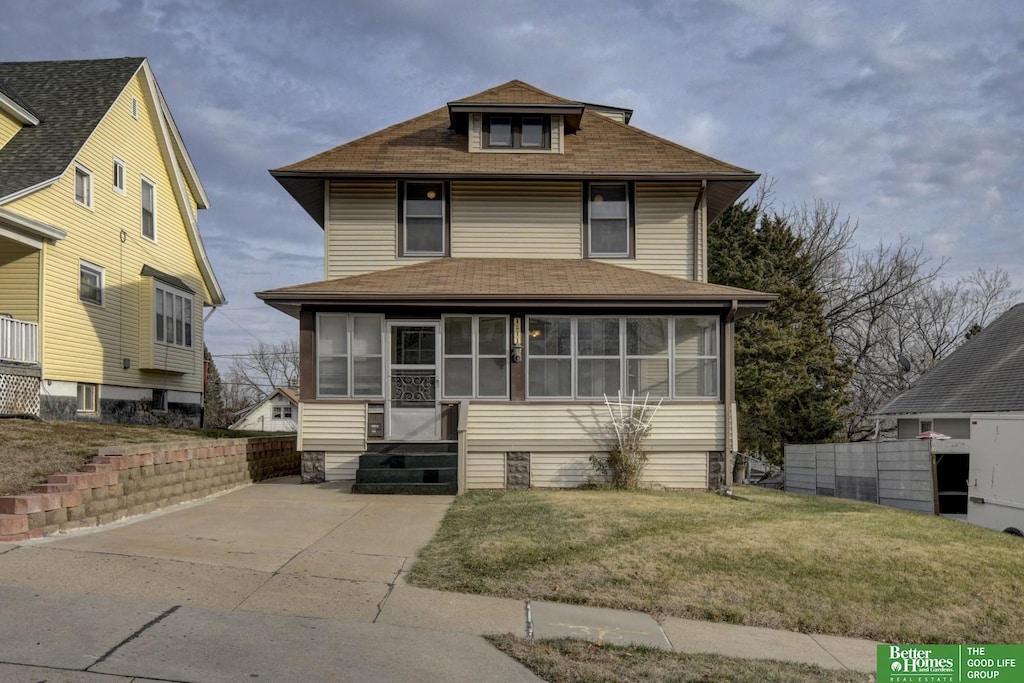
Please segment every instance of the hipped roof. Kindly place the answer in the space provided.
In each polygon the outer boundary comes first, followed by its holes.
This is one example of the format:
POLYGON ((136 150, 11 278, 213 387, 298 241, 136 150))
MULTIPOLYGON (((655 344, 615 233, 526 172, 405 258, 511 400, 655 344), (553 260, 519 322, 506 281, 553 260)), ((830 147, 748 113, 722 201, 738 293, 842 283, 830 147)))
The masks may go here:
POLYGON ((453 102, 446 106, 270 172, 319 223, 323 225, 323 179, 361 179, 378 178, 393 179, 425 177, 441 179, 586 179, 683 180, 708 181, 708 220, 713 220, 759 178, 757 173, 725 162, 586 109, 586 104, 552 95, 516 80, 453 102), (494 105, 552 107, 574 107, 583 111, 578 130, 563 139, 563 153, 469 153, 467 135, 453 125, 452 108, 494 111, 494 105))
POLYGON ((682 279, 586 259, 458 258, 442 258, 381 271, 257 292, 256 296, 282 311, 296 316, 301 304, 342 304, 350 306, 406 306, 444 308, 489 308, 523 306, 534 308, 670 308, 687 307, 730 308, 735 301, 738 314, 748 313, 768 305, 776 295, 682 279))

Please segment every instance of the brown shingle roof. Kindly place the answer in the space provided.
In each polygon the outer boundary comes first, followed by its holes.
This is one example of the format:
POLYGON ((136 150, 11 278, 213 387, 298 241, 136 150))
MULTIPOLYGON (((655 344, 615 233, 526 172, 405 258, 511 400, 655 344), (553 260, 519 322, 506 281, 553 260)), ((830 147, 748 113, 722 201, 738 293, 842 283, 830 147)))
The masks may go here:
POLYGON ((469 153, 467 137, 450 129, 447 108, 442 107, 426 114, 273 171, 274 176, 315 175, 325 177, 352 175, 396 177, 429 174, 440 176, 544 176, 565 177, 668 176, 722 174, 754 177, 753 172, 727 163, 598 114, 586 112, 578 133, 565 137, 563 154, 513 153, 469 153))
POLYGON ((582 103, 560 97, 544 91, 520 80, 513 80, 504 84, 452 102, 451 104, 491 103, 514 104, 555 104, 582 105, 582 103))
POLYGON ((520 81, 513 81, 472 96, 289 165, 270 172, 322 227, 324 223, 323 179, 334 178, 429 178, 606 179, 687 179, 707 181, 708 221, 713 221, 758 178, 757 174, 586 109, 582 115, 566 116, 566 120, 579 118, 579 129, 563 138, 563 153, 501 153, 469 152, 467 133, 452 125, 451 107, 498 105, 551 107, 560 106, 586 108, 585 104, 552 95, 520 81))
POLYGON ((738 300, 747 308, 760 308, 775 299, 776 295, 682 279, 585 259, 448 258, 443 258, 382 271, 258 292, 258 298, 283 308, 306 302, 324 302, 450 305, 472 303, 557 303, 561 305, 610 305, 627 307, 657 304, 681 305, 713 302, 720 304, 738 300))

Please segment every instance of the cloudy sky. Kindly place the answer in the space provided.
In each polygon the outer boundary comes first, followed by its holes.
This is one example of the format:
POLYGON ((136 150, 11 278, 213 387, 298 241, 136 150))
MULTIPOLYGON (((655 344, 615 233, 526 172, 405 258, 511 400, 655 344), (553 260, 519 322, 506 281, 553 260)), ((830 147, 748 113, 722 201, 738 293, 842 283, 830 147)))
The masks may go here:
POLYGON ((980 268, 1003 267, 1018 288, 1024 285, 1024 4, 1017 0, 850 0, 844 3, 803 0, 637 0, 565 2, 467 0, 272 1, 156 0, 1 0, 0 61, 148 56, 212 202, 199 219, 205 242, 230 304, 212 314, 206 340, 214 355, 245 352, 256 340, 274 341, 297 336, 297 322, 257 301, 252 291, 316 280, 322 274, 322 231, 266 172, 516 77, 567 98, 632 107, 634 125, 775 179, 775 199, 781 205, 824 199, 860 223, 857 240, 864 248, 905 235, 935 259, 950 259, 943 272, 951 279, 980 268))

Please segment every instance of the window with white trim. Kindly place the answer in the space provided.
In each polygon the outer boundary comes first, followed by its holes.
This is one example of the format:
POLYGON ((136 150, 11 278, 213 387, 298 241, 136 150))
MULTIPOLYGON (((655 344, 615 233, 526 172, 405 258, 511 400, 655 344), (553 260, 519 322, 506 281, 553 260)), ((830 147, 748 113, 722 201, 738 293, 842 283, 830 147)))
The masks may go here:
POLYGON ((77 163, 74 170, 74 193, 75 202, 89 209, 93 209, 92 172, 77 163))
POLYGON ((627 258, 633 255, 632 217, 630 183, 592 183, 588 186, 587 209, 587 252, 588 257, 613 258, 627 258))
POLYGON ((317 369, 317 397, 383 397, 383 316, 339 313, 318 313, 316 319, 317 369))
POLYGON ((119 158, 115 157, 113 161, 113 186, 114 190, 122 194, 125 192, 125 163, 119 158))
POLYGON ((171 287, 163 283, 156 283, 154 287, 154 321, 155 339, 158 343, 185 348, 192 348, 193 344, 193 298, 191 294, 171 287))
POLYGON ((293 419, 293 407, 289 405, 290 406, 276 406, 272 408, 272 419, 293 419))
POLYGON ((447 248, 447 227, 446 184, 441 181, 417 182, 410 181, 402 183, 400 234, 401 256, 444 256, 447 248))
POLYGON ((104 268, 85 261, 80 261, 80 274, 79 297, 82 302, 103 306, 104 278, 104 268))
POLYGON ((149 240, 156 241, 156 188, 154 183, 143 177, 141 180, 141 234, 149 240))
POLYGON ((508 366, 509 348, 508 316, 470 315, 445 315, 443 321, 443 389, 443 396, 450 398, 508 398, 509 370, 508 366))
POLYGON ((527 397, 532 398, 564 398, 595 399, 617 395, 620 387, 624 396, 632 394, 679 399, 717 399, 720 391, 720 356, 719 319, 714 316, 686 316, 670 317, 648 316, 605 317, 532 316, 527 319, 528 341, 527 352, 527 397))
POLYGON ((98 389, 96 384, 79 383, 77 386, 77 411, 83 413, 93 413, 97 412, 97 397, 98 389))
POLYGON ((528 332, 529 338, 527 344, 528 382, 527 395, 531 397, 540 397, 551 398, 560 397, 571 398, 573 394, 572 378, 573 368, 572 318, 566 317, 545 316, 528 318, 528 332))
POLYGON ((482 143, 485 149, 549 150, 551 146, 551 116, 536 114, 517 115, 496 114, 483 116, 482 143))

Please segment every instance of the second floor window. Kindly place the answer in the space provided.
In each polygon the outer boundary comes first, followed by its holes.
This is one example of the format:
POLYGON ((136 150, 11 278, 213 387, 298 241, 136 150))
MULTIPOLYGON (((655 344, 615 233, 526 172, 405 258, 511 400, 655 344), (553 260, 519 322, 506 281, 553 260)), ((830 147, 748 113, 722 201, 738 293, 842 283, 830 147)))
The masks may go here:
POLYGON ((447 244, 445 183, 438 181, 430 182, 405 182, 402 201, 401 240, 401 256, 445 256, 447 244))
POLYGON ((155 185, 144 177, 141 182, 141 194, 142 216, 141 230, 144 237, 155 241, 155 185))
POLYGON ((588 257, 609 258, 630 258, 633 252, 632 217, 630 184, 626 183, 594 183, 589 185, 587 207, 587 253, 588 257))
POLYGON ((80 287, 79 296, 81 301, 98 305, 103 305, 103 268, 83 261, 80 264, 80 287))
POLYGON ((115 157, 113 164, 113 186, 116 191, 122 194, 125 192, 125 165, 123 161, 115 157))

